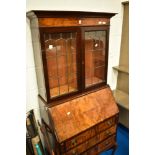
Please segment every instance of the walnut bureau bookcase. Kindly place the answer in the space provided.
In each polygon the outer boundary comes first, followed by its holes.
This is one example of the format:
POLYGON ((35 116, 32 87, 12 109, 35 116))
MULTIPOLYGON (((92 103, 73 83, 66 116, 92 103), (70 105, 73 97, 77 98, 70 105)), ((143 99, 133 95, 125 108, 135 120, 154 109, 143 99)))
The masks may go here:
POLYGON ((108 53, 110 18, 115 15, 115 13, 93 12, 67 11, 31 11, 26 14, 30 21, 32 38, 38 86, 38 97, 42 122, 49 129, 46 131, 52 133, 54 139, 49 138, 48 134, 44 134, 45 140, 45 148, 48 152, 51 155, 50 145, 52 145, 54 154, 57 155, 96 155, 103 151, 113 148, 113 155, 116 148, 116 135, 119 111, 111 90, 107 82, 108 53))

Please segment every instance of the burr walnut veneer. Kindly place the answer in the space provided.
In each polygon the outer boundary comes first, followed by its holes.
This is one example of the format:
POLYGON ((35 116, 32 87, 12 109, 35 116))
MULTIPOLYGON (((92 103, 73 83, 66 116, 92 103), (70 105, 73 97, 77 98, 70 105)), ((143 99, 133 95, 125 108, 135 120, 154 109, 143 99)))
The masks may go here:
POLYGON ((116 131, 116 126, 118 119, 118 109, 115 102, 114 97, 113 99, 111 90, 107 86, 107 88, 91 93, 64 103, 64 104, 59 105, 49 108, 49 113, 53 126, 53 132, 55 133, 57 141, 57 145, 59 146, 60 150, 56 150, 57 152, 61 152, 66 155, 70 155, 75 154, 80 154, 84 152, 94 146, 96 147, 96 151, 98 152, 102 151, 106 148, 111 147, 115 145, 116 131), (100 143, 111 136, 112 142, 102 142, 106 145, 99 149, 99 145, 97 148, 96 144, 100 143))
POLYGON ((54 153, 57 155, 76 155, 83 154, 92 155, 99 154, 100 152, 111 148, 116 149, 116 134, 118 118, 118 114, 119 112, 110 88, 107 84, 108 54, 109 38, 110 18, 115 15, 115 13, 93 12, 67 11, 31 11, 26 14, 30 19, 33 46, 39 94, 38 98, 40 106, 40 110, 42 121, 42 125, 41 130, 44 136, 44 144, 45 148, 50 155, 54 153))

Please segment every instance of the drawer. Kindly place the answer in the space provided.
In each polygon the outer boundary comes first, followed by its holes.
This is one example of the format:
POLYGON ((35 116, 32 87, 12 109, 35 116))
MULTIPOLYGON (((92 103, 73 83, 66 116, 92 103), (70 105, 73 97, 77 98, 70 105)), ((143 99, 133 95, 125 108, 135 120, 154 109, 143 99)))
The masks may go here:
POLYGON ((87 147, 86 143, 84 143, 70 150, 66 153, 62 154, 65 155, 78 155, 85 151, 87 147))
MULTIPOLYGON (((75 147, 80 144, 87 141, 89 139, 93 137, 99 133, 115 125, 116 123, 116 119, 117 117, 115 116, 111 118, 110 118, 107 120, 88 130, 84 132, 69 140, 63 143, 63 148, 66 148, 66 151, 70 150, 71 148, 75 147)), ((103 135, 101 135, 102 138, 100 139, 103 139, 103 135)), ((62 152, 64 152, 64 149, 62 149, 62 152)))
POLYGON ((94 25, 92 26, 97 25, 108 25, 110 24, 110 20, 105 18, 41 18, 37 21, 39 22, 39 26, 42 27, 61 27, 65 26, 63 27, 68 26, 89 26, 94 25))
POLYGON ((107 130, 102 132, 99 134, 98 134, 94 137, 85 142, 86 143, 85 147, 86 145, 86 149, 88 149, 93 146, 107 138, 112 135, 116 133, 116 126, 117 125, 113 126, 109 129, 107 129, 107 130))
POLYGON ((83 155, 98 155, 98 146, 97 145, 95 146, 89 150, 82 154, 83 155))
POLYGON ((96 134, 96 128, 94 127, 95 128, 91 128, 91 129, 84 132, 72 139, 65 142, 65 146, 66 150, 67 151, 72 148, 82 143, 95 136, 96 134))
POLYGON ((116 135, 114 135, 104 141, 98 144, 98 151, 99 153, 107 149, 108 149, 116 144, 115 137, 116 139, 116 135))
POLYGON ((115 145, 115 135, 109 138, 104 141, 103 141, 97 145, 96 145, 87 151, 81 154, 82 155, 97 155, 103 151, 105 151, 105 150, 110 148, 115 145))
POLYGON ((107 129, 117 123, 116 120, 117 122, 117 115, 113 117, 97 125, 97 132, 100 132, 107 129))
POLYGON ((99 141, 102 141, 112 135, 116 133, 116 125, 115 125, 110 128, 104 131, 99 134, 99 141))
POLYGON ((85 142, 80 145, 79 145, 76 147, 67 152, 65 155, 68 155, 77 154, 75 153, 79 154, 92 147, 98 143, 102 141, 115 133, 116 133, 116 126, 117 125, 113 126, 109 129, 108 129, 105 131, 104 131, 97 135, 85 142))

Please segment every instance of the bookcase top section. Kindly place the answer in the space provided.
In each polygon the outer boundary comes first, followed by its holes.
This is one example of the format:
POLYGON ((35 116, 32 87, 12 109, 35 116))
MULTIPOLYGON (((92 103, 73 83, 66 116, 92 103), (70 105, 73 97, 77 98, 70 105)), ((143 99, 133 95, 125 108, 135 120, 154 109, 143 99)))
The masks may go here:
POLYGON ((88 18, 96 18, 100 17, 109 18, 113 17, 116 13, 99 12, 93 12, 77 11, 56 11, 40 10, 34 10, 30 11, 26 13, 28 18, 30 18, 30 19, 34 17, 35 16, 37 16, 39 18, 48 18, 52 17, 50 18, 63 17, 61 18, 68 17, 73 17, 88 18))

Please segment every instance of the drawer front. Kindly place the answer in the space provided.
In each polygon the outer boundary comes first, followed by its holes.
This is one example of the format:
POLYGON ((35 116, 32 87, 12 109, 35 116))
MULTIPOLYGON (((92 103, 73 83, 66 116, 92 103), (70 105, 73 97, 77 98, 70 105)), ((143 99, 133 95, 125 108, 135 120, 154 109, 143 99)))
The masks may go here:
POLYGON ((97 155, 103 151, 105 151, 105 150, 110 148, 115 145, 115 135, 109 138, 104 141, 103 141, 97 145, 93 147, 89 150, 81 154, 82 155, 97 155))
POLYGON ((98 155, 98 145, 95 146, 86 152, 85 152, 81 155, 98 155))
POLYGON ((97 132, 96 133, 96 128, 95 127, 91 129, 86 131, 87 132, 84 132, 81 134, 70 140, 66 142, 66 151, 67 151, 72 148, 86 141, 90 138, 95 136, 97 132))
POLYGON ((115 116, 101 123, 97 126, 97 132, 100 132, 107 129, 115 124, 116 124, 117 117, 115 116))
POLYGON ((115 140, 116 135, 114 135, 112 136, 99 144, 98 145, 98 151, 99 153, 115 145, 116 141, 115 140))
POLYGON ((102 141, 115 133, 116 133, 116 125, 107 130, 102 132, 94 137, 85 142, 80 145, 79 145, 76 147, 67 152, 65 155, 80 154, 86 150, 92 147, 98 143, 102 141))
POLYGON ((84 26, 99 25, 108 25, 110 24, 110 20, 105 18, 40 18, 38 22, 39 22, 39 26, 42 27, 61 27, 65 26, 63 27, 68 26, 84 26))
MULTIPOLYGON (((116 123, 116 119, 117 117, 115 116, 111 118, 110 118, 107 120, 101 123, 94 127, 89 130, 86 131, 70 140, 67 141, 63 143, 65 148, 66 148, 66 151, 70 150, 71 148, 75 147, 80 144, 84 142, 93 137, 99 133, 115 125, 116 123)), ((62 152, 64 152, 64 149, 62 149, 62 152)))

